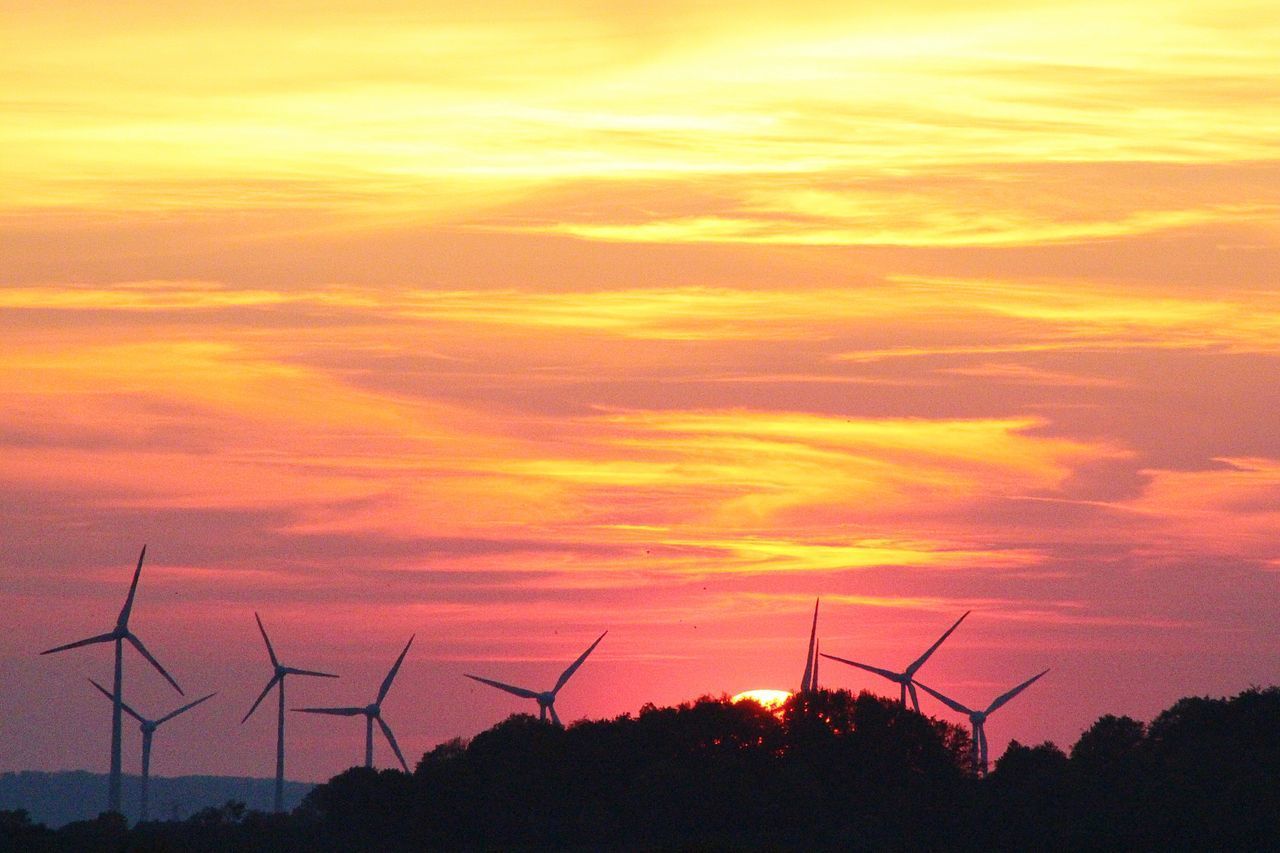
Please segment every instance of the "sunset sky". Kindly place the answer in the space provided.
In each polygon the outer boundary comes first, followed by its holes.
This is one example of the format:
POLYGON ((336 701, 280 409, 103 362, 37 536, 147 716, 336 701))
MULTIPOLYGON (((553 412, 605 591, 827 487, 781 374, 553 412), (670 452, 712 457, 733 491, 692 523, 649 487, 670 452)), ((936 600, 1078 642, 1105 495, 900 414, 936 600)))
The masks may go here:
MULTIPOLYGON (((85 679, 111 677, 107 645, 38 658, 39 650, 111 629, 142 543, 150 545, 132 626, 191 696, 219 695, 158 734, 151 772, 272 775, 273 709, 238 724, 271 672, 252 615, 259 611, 285 664, 340 672, 340 681, 291 681, 290 704, 364 705, 411 633, 418 636, 383 710, 411 762, 437 743, 536 707, 463 678, 464 671, 542 689, 604 629, 610 633, 556 703, 565 721, 740 690, 799 686, 814 597, 822 596, 822 651, 899 670, 967 609, 975 611, 918 675, 927 685, 976 706, 1048 666, 1052 673, 991 719, 992 757, 1011 739, 1068 745, 1103 712, 1149 717, 1183 694, 1227 694, 1280 681, 1280 20, 1274 2, 610 2, 140 2, 0 0, 0 99, 0 608, 0 770, 107 769, 110 707, 85 679)), ((363 758, 363 722, 295 715, 289 720, 288 777, 322 780, 363 758)), ((157 717, 183 700, 127 650, 125 700, 157 717)), ((893 684, 825 662, 822 683, 897 695, 893 684)), ((137 772, 137 730, 126 726, 125 770, 137 772)), ((922 694, 926 712, 956 717, 922 694)))

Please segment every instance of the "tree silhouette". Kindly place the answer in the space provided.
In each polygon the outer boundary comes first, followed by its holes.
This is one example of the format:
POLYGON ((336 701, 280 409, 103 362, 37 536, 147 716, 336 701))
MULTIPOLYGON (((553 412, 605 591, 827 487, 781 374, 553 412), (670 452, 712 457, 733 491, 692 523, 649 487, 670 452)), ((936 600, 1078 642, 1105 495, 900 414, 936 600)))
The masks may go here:
POLYGON ((1068 849, 1073 817, 1070 797, 1071 783, 1069 758, 1051 741, 1028 747, 1013 740, 984 784, 982 807, 988 818, 984 828, 989 834, 989 845, 998 849, 1041 850, 1068 849))
POLYGON ((34 823, 25 808, 15 810, 0 810, 0 853, 22 853, 50 849, 54 841, 54 834, 46 825, 34 823))
POLYGON ((449 740, 424 755, 412 773, 353 768, 316 787, 291 816, 248 812, 236 802, 204 810, 186 822, 148 822, 129 829, 118 814, 72 824, 55 832, 36 825, 22 812, 0 812, 0 850, 148 851, 681 850, 887 850, 1280 849, 1280 689, 1251 690, 1229 699, 1184 698, 1146 725, 1127 717, 1104 716, 1080 736, 1068 755, 1050 742, 1028 747, 1014 741, 986 779, 970 772, 968 732, 867 693, 820 690, 794 697, 776 714, 752 703, 707 697, 672 707, 643 706, 637 714, 556 727, 526 714, 514 715, 470 740, 449 740))
POLYGON ((1255 688, 1232 699, 1187 698, 1179 701, 1154 719, 1148 729, 1146 748, 1156 776, 1147 787, 1148 820, 1153 830, 1152 839, 1167 848, 1261 849, 1280 837, 1280 740, 1276 737, 1280 720, 1280 690, 1274 687, 1264 691, 1255 688))

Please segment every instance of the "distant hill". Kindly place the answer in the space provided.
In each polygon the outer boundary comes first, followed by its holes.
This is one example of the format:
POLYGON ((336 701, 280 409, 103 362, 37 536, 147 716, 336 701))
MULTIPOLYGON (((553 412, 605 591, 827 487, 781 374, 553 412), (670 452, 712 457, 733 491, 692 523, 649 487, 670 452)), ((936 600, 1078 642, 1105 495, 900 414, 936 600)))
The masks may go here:
MULTIPOLYGON (((26 809, 34 822, 57 828, 72 822, 94 818, 106 808, 107 775, 82 771, 46 772, 23 771, 0 773, 0 810, 26 809)), ((243 801, 249 809, 270 811, 273 798, 274 780, 248 777, 188 776, 166 778, 152 776, 149 793, 151 818, 164 820, 185 819, 203 808, 222 805, 229 800, 243 801)), ((124 811, 131 821, 137 818, 140 777, 126 774, 123 778, 124 811)), ((293 810, 314 786, 309 783, 285 781, 284 802, 286 810, 293 810)))

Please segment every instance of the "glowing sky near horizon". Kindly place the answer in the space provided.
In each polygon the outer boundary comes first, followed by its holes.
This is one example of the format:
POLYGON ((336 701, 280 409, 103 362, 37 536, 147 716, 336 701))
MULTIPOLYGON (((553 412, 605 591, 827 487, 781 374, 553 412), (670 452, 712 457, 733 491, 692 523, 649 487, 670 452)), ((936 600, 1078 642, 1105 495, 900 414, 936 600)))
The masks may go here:
MULTIPOLYGON (((341 681, 290 685, 306 704, 365 704, 410 633, 419 636, 384 709, 408 757, 527 708, 461 673, 544 687, 603 629, 610 633, 557 702, 565 720, 750 689, 798 686, 813 599, 822 595, 822 650, 894 669, 904 667, 965 610, 975 611, 919 676, 963 703, 981 703, 1047 666, 1053 672, 991 721, 993 756, 1009 738, 1068 744, 1102 712, 1149 716, 1184 694, 1222 694, 1280 681, 1280 429, 1280 12, 1261 2, 851 3, 408 3, 1 2, 3 117, 0 128, 0 605, 11 615, 0 641, 0 769, 106 768, 108 713, 84 676, 110 677, 106 646, 37 659, 35 651, 110 629, 140 545, 150 543, 134 627, 191 694, 220 693, 185 722, 219 747, 184 752, 158 735, 153 773, 271 774, 271 715, 237 724, 270 674, 251 614, 259 610, 286 664, 341 672, 341 681)), ((361 758, 361 726, 299 716, 290 720, 289 776, 323 779, 361 758)), ((180 699, 130 658, 125 687, 158 715, 180 699)), ((824 683, 897 695, 893 685, 829 662, 824 683)), ((128 730, 126 769, 136 766, 136 731, 128 730)))

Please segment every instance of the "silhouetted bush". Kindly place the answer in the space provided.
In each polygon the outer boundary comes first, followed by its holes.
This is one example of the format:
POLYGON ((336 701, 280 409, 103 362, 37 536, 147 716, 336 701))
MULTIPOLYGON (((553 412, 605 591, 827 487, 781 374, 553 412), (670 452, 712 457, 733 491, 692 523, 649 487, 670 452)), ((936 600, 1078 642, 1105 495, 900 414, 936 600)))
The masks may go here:
POLYGON ((1051 741, 1035 746, 1025 746, 1014 740, 996 764, 983 789, 983 810, 988 816, 989 843, 998 849, 1041 850, 1070 849, 1071 806, 1069 758, 1051 741))
POLYGON ((54 833, 43 824, 34 824, 25 808, 15 810, 0 810, 0 853, 17 853, 21 851, 36 851, 48 849, 54 839, 54 833))

